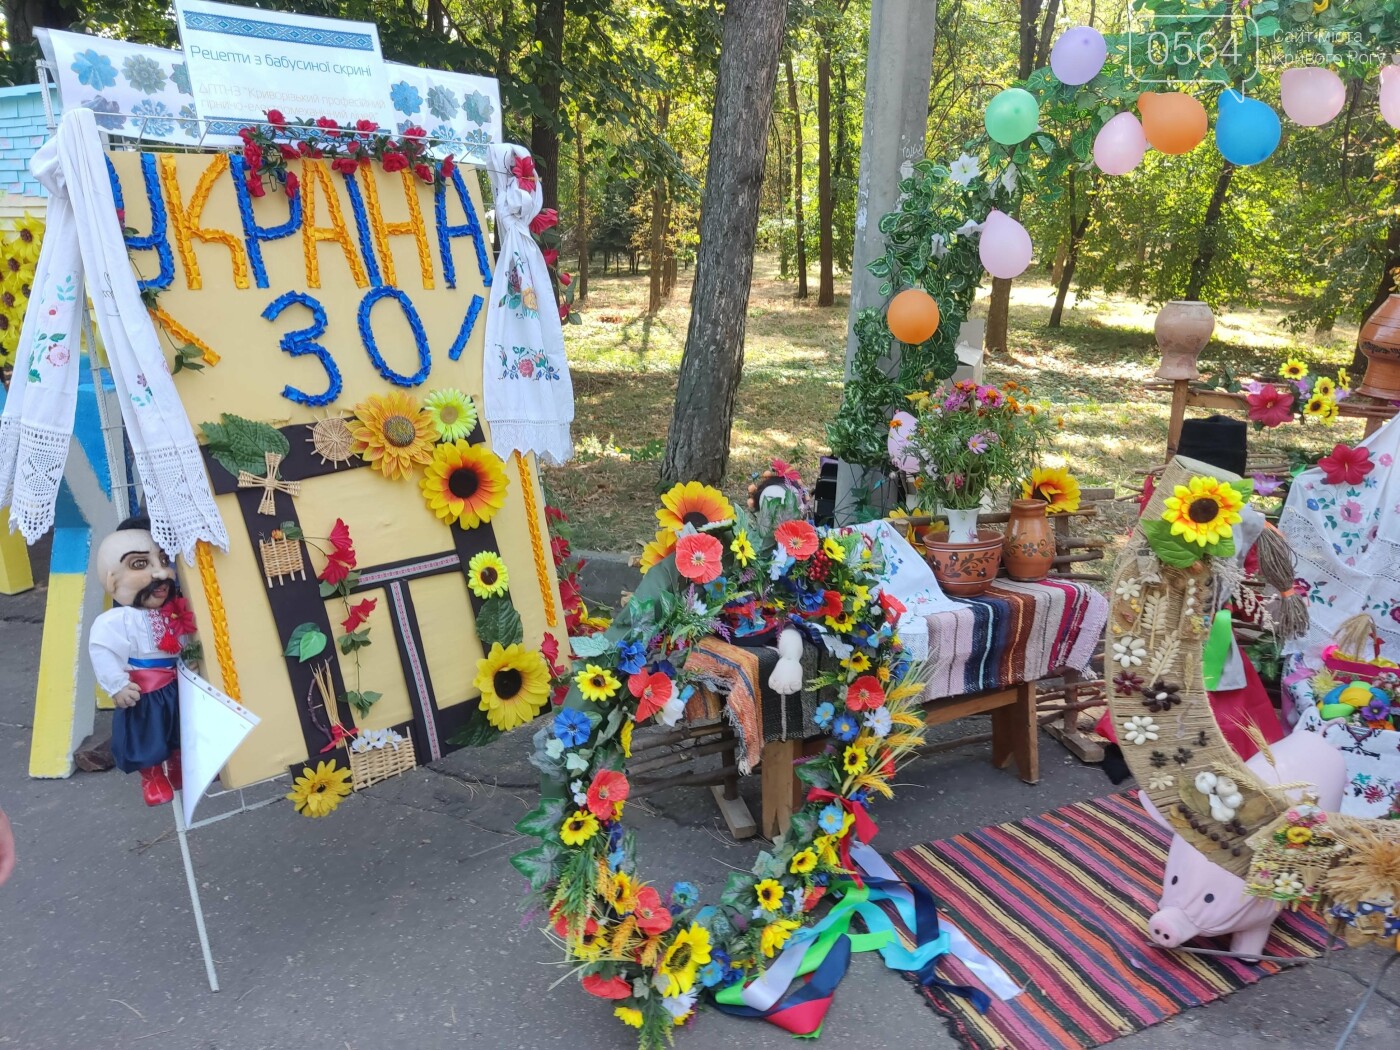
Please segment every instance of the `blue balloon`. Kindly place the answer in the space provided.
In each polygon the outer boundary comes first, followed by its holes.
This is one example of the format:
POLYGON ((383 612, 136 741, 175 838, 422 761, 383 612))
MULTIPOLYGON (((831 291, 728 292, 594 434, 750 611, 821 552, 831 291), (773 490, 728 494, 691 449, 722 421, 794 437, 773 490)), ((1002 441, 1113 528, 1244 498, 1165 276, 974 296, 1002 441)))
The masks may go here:
POLYGON ((1219 99, 1215 135, 1217 147, 1226 160, 1240 166, 1257 165, 1271 156, 1278 146, 1281 138, 1281 123, 1275 111, 1268 105, 1256 99, 1248 98, 1232 89, 1223 92, 1219 99))

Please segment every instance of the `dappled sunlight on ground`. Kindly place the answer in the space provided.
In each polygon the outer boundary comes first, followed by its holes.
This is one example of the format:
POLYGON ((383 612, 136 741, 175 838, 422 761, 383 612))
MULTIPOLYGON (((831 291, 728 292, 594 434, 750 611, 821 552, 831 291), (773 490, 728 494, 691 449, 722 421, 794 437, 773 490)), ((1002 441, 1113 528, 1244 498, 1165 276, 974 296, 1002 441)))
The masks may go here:
MULTIPOLYGON (((575 520, 577 547, 636 550, 654 534, 657 484, 689 319, 690 273, 681 273, 673 297, 654 318, 647 318, 647 276, 593 275, 588 300, 580 306, 583 324, 565 329, 576 394, 576 462, 544 471, 553 497, 575 520)), ((987 358, 985 378, 991 383, 1018 382, 1065 421, 1054 453, 1088 485, 1111 485, 1123 494, 1164 457, 1169 409, 1167 394, 1145 388, 1159 362, 1152 330, 1157 308, 1110 296, 1071 297, 1061 329, 1047 328, 1055 289, 1044 279, 1025 279, 1012 286, 1011 351, 987 358)), ((826 450, 825 427, 841 403, 847 330, 848 282, 841 280, 833 308, 792 300, 792 285, 778 277, 775 259, 760 257, 756 267, 725 489, 732 499, 743 500, 750 477, 775 457, 787 459, 811 481, 826 450)), ((1200 364, 1207 374, 1228 365, 1237 374, 1270 376, 1284 358, 1293 354, 1334 367, 1349 362, 1356 329, 1340 326, 1323 341, 1288 333, 1278 325, 1281 308, 1226 311, 1200 364)), ((1345 421, 1334 426, 1291 426, 1251 438, 1253 453, 1285 458, 1290 449, 1319 449, 1360 437, 1360 424, 1345 421)), ((1117 532, 1132 518, 1126 502, 1104 516, 1105 532, 1117 532)), ((985 316, 987 291, 982 289, 973 317, 985 316)))

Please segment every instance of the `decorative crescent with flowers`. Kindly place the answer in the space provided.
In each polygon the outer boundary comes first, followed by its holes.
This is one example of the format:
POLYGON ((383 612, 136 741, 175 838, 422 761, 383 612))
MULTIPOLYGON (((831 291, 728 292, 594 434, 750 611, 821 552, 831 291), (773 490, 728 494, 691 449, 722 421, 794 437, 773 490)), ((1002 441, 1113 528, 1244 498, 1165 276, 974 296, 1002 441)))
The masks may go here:
MULTIPOLYGON (((518 830, 542 841, 512 861, 527 878, 585 991, 609 1002, 617 1019, 636 1029, 643 1049, 667 1044, 675 1028, 693 1018, 700 994, 711 995, 719 1009, 759 1017, 744 989, 771 968, 799 929, 813 921, 818 902, 847 897, 833 912, 868 898, 877 879, 862 887, 849 850, 875 833, 865 807, 876 796, 891 797, 894 771, 922 743, 921 674, 903 654, 893 625, 904 608, 877 592, 878 561, 870 540, 855 530, 820 530, 801 518, 797 499, 761 502, 754 516, 738 511, 714 488, 693 482, 676 486, 662 497, 657 538, 648 546, 643 583, 606 633, 573 640, 575 670, 564 705, 535 737, 532 761, 542 772, 542 803, 519 823, 518 830), (806 690, 828 689, 838 700, 820 705, 815 721, 829 733, 824 749, 797 770, 809 788, 808 801, 772 852, 762 853, 751 872, 731 874, 717 906, 699 910, 696 887, 682 882, 667 890, 647 883, 637 870, 632 837, 621 821, 630 786, 625 772, 635 727, 653 721, 675 725, 700 682, 686 670, 686 653, 709 635, 738 640, 794 630, 831 655, 832 669, 806 682, 806 690)), ((818 951, 808 951, 801 974, 816 967, 818 951)))

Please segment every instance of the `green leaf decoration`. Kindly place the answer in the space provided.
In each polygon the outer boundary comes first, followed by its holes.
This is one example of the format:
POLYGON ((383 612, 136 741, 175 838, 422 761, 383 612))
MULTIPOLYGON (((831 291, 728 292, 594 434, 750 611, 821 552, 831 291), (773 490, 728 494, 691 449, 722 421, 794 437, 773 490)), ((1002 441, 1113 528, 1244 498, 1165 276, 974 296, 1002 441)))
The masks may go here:
POLYGON ((326 598, 331 596, 338 592, 339 585, 321 581, 319 584, 319 592, 321 598, 326 598))
POLYGON ((1142 522, 1142 529, 1153 551, 1162 562, 1175 568, 1187 568, 1202 559, 1207 554, 1204 549, 1194 544, 1189 544, 1180 537, 1171 533, 1171 525, 1159 519, 1142 522))
POLYGON ((455 747, 473 747, 484 746, 497 738, 501 732, 491 725, 482 711, 478 708, 464 727, 450 738, 448 743, 455 747))
POLYGON ((291 449, 285 436, 273 426, 224 412, 219 423, 209 422, 199 424, 208 452, 222 467, 235 477, 243 470, 262 477, 266 472, 266 453, 271 452, 285 457, 291 449))
POLYGON ((602 634, 595 634, 590 636, 576 637, 569 637, 570 647, 576 658, 586 660, 600 656, 613 647, 614 643, 602 634))
POLYGON ((518 833, 546 840, 556 836, 565 818, 565 804, 563 799, 543 799, 536 808, 528 813, 514 827, 518 833))
POLYGON ((284 649, 284 655, 297 658, 302 664, 324 652, 328 642, 327 636, 313 623, 307 622, 296 626, 284 649))
POLYGON ((303 531, 299 524, 293 521, 285 521, 280 524, 279 529, 287 540, 303 540, 305 536, 303 531))
POLYGON ((508 598, 491 598, 484 602, 476 618, 476 626, 483 648, 489 650, 492 645, 498 643, 504 647, 523 642, 523 626, 519 615, 508 598))
POLYGON ((371 691, 349 691, 340 698, 351 706, 361 715, 367 714, 376 701, 381 698, 382 693, 371 691))
POLYGON ((533 892, 543 890, 551 880, 554 865, 563 852, 561 847, 550 842, 526 851, 511 858, 511 864, 519 873, 527 879, 533 892))
POLYGON ((798 780, 810 786, 831 790, 834 786, 833 779, 827 768, 827 763, 817 760, 801 763, 795 767, 795 774, 798 780))
POLYGON ((1242 498, 1247 499, 1254 495, 1255 483, 1252 478, 1231 481, 1229 485, 1233 488, 1240 494, 1242 498))
POLYGON ((372 643, 369 639, 369 627, 340 636, 338 643, 341 652, 347 655, 361 648, 367 647, 372 643))

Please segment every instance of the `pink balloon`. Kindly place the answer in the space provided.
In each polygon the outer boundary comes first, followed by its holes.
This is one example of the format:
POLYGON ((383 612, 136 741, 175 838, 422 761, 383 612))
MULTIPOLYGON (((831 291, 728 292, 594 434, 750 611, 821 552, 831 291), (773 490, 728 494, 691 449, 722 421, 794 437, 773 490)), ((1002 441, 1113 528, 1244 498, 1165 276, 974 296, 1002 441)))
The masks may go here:
POLYGON ((1031 263, 1033 255, 1033 245, 1029 234, 1019 222, 999 210, 992 210, 983 225, 980 237, 979 253, 982 264, 993 277, 1011 280, 1023 273, 1031 263))
POLYGON ((1102 127, 1095 140, 1093 155, 1095 163, 1105 174, 1115 176, 1125 175, 1134 170, 1142 161, 1149 145, 1141 123, 1133 113, 1123 112, 1113 117, 1102 127))
POLYGON ((1383 118, 1393 127, 1400 130, 1400 65, 1391 65, 1381 71, 1380 108, 1383 118))
POLYGON ((1327 124, 1341 112, 1346 100, 1346 88, 1340 76, 1332 70, 1324 67, 1299 67, 1285 70, 1281 75, 1281 100, 1284 111, 1293 122, 1302 126, 1315 127, 1327 124))

